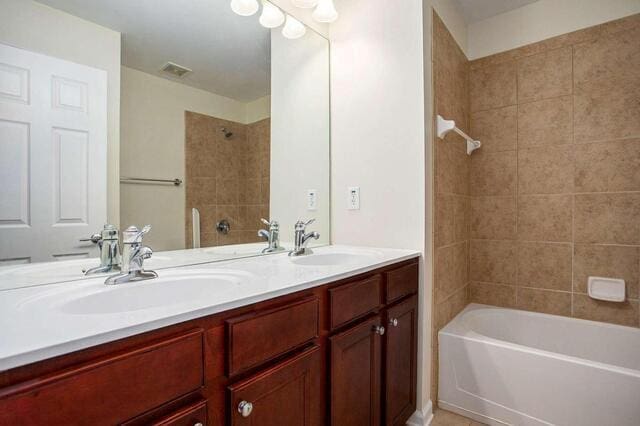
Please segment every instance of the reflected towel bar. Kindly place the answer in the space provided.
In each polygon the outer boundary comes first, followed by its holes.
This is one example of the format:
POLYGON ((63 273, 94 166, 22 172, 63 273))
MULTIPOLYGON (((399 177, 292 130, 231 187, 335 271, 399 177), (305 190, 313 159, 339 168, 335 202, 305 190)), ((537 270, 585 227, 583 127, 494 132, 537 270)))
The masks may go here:
POLYGON ((155 179, 139 178, 125 177, 121 177, 120 180, 121 183, 143 183, 147 182, 164 183, 171 183, 176 186, 180 186, 183 182, 180 178, 170 179, 155 179))

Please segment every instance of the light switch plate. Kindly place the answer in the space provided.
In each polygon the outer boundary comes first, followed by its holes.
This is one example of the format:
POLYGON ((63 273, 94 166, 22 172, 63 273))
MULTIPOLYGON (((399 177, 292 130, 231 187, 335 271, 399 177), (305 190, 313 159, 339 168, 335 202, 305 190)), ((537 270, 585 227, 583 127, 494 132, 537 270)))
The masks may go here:
POLYGON ((307 199, 307 210, 311 211, 315 211, 318 209, 317 190, 315 189, 310 189, 308 190, 307 199))
POLYGON ((353 186, 355 187, 348 187, 348 210, 359 210, 360 208, 360 189, 361 188, 353 186))

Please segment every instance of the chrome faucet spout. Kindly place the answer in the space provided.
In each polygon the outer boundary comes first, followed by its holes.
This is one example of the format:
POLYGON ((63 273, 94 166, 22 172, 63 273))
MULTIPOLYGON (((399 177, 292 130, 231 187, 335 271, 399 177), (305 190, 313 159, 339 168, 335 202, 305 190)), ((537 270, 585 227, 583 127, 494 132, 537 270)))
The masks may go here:
POLYGON ((295 234, 294 240, 295 245, 293 250, 289 252, 289 256, 298 256, 311 253, 310 249, 306 248, 307 242, 313 238, 315 240, 319 239, 320 235, 318 232, 312 232, 306 233, 306 227, 311 224, 315 222, 315 219, 312 219, 307 222, 299 221, 295 224, 294 228, 295 234))
POLYGON ((155 278, 159 275, 153 271, 144 271, 144 260, 148 259, 152 256, 153 252, 151 248, 142 245, 142 237, 151 230, 151 226, 147 225, 141 230, 134 226, 127 228, 123 233, 123 262, 120 274, 114 275, 107 278, 104 284, 112 285, 155 278))
POLYGON ((258 231, 258 236, 267 240, 269 246, 262 250, 262 253, 270 253, 285 250, 279 244, 279 223, 274 220, 269 221, 263 218, 261 220, 264 224, 268 226, 268 230, 262 229, 258 231))

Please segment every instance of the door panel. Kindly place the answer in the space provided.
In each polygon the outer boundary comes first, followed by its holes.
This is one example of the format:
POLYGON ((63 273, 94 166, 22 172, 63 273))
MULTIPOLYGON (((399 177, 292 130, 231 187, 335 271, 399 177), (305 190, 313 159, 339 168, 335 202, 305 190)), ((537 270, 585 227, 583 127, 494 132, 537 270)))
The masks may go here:
POLYGON ((387 310, 387 321, 385 371, 385 394, 384 398, 386 425, 404 425, 416 408, 416 369, 417 347, 417 298, 414 296, 387 310))
POLYGON ((55 58, 0 44, 0 177, 3 183, 0 188, 0 264, 50 261, 62 258, 97 256, 98 252, 93 244, 78 242, 102 228, 106 221, 107 110, 106 72, 55 58))
POLYGON ((380 406, 381 346, 380 336, 374 331, 375 327, 380 326, 380 317, 377 316, 330 338, 331 356, 331 424, 335 426, 349 426, 380 425, 380 406))
POLYGON ((282 362, 271 368, 230 386, 229 385, 230 399, 229 414, 232 426, 320 426, 322 422, 322 408, 320 404, 322 391, 321 386, 321 357, 319 347, 313 346, 300 354, 282 362), (250 403, 252 408, 246 417, 239 412, 238 407, 243 402, 250 403))

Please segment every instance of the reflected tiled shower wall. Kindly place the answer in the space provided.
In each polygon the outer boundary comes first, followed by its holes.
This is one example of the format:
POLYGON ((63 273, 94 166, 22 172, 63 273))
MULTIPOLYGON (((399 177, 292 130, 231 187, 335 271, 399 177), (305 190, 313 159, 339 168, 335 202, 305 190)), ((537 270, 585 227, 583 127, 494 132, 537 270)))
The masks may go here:
POLYGON ((635 326, 640 326, 639 297, 640 265, 640 14, 470 62, 470 132, 484 144, 471 158, 470 181, 471 209, 470 277, 470 301, 635 326), (603 276, 626 279, 628 301, 624 303, 599 302, 587 297, 587 276, 603 276))
MULTIPOLYGON (((433 377, 437 378, 438 358, 437 331, 463 309, 468 299, 469 277, 468 271, 470 230, 469 219, 470 204, 469 179, 471 160, 466 154, 466 146, 463 138, 451 132, 442 140, 434 136, 435 183, 434 228, 434 258, 433 355, 433 377)), ((458 127, 468 133, 469 105, 469 62, 439 17, 434 12, 433 21, 433 39, 432 54, 434 82, 434 111, 447 119, 454 119, 458 127)), ((436 402, 437 380, 433 380, 432 394, 436 402)))
POLYGON ((186 248, 192 248, 192 219, 191 208, 196 207, 200 213, 201 247, 254 242, 262 241, 257 237, 257 231, 263 226, 260 221, 261 217, 269 218, 270 134, 270 119, 265 119, 251 124, 242 124, 192 112, 185 111, 185 134, 186 242, 186 248), (215 231, 216 223, 222 219, 226 219, 230 222, 231 230, 226 236, 215 231), (222 127, 234 135, 225 137, 222 127))

